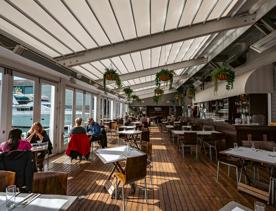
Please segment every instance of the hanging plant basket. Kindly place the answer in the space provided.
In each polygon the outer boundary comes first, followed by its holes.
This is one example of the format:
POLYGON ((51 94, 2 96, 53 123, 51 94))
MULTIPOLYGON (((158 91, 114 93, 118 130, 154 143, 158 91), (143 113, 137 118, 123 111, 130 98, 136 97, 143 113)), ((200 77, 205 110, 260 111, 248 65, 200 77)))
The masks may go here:
POLYGON ((123 90, 127 97, 128 101, 130 101, 132 93, 133 93, 133 90, 129 87, 124 88, 123 90))
POLYGON ((106 90, 106 80, 112 81, 116 81, 115 82, 118 88, 121 88, 122 85, 119 75, 115 69, 110 68, 106 68, 105 71, 105 73, 103 75, 103 80, 104 90, 106 90))
POLYGON ((135 101, 139 103, 141 102, 141 98, 140 100, 139 96, 135 95, 133 95, 130 97, 134 100, 132 101, 135 101))
POLYGON ((218 87, 218 80, 222 81, 226 81, 226 89, 229 90, 233 88, 233 84, 235 79, 235 73, 232 69, 225 66, 224 66, 217 68, 211 72, 214 83, 214 88, 215 92, 217 91, 218 87))
POLYGON ((162 89, 158 87, 158 88, 155 89, 154 92, 156 96, 158 96, 163 95, 164 91, 163 89, 162 91, 162 89))
POLYGON ((161 83, 161 81, 164 81, 165 83, 165 85, 167 85, 169 81, 169 88, 172 89, 173 79, 173 77, 175 74, 173 70, 164 69, 160 69, 162 70, 156 73, 156 75, 155 82, 157 87, 160 87, 161 83))
POLYGON ((186 92, 186 96, 190 98, 195 98, 195 90, 194 86, 190 86, 190 88, 189 86, 186 92))

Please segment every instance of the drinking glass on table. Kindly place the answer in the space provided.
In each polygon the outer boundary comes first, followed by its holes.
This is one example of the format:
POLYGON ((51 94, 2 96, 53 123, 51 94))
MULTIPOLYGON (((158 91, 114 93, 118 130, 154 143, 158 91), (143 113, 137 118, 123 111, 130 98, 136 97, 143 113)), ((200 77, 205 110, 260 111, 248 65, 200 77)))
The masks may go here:
POLYGON ((16 192, 16 185, 12 185, 7 187, 6 188, 6 206, 9 210, 9 208, 13 208, 15 206, 16 192))
POLYGON ((235 141, 234 145, 234 149, 237 150, 238 149, 238 145, 235 141))
POLYGON ((265 211, 266 207, 267 206, 263 203, 258 201, 255 201, 254 204, 254 211, 265 211))
POLYGON ((253 151, 256 150, 255 145, 254 141, 253 143, 252 141, 251 148, 253 151))

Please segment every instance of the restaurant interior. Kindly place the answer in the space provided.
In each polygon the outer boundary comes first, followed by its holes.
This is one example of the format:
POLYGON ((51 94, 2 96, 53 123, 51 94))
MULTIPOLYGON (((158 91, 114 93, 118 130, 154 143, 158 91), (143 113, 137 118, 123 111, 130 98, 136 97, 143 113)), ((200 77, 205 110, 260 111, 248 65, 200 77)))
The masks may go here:
POLYGON ((276 0, 50 0, 0 0, 0 210, 28 211, 137 210, 254 211, 276 210, 275 194, 276 186, 276 0))

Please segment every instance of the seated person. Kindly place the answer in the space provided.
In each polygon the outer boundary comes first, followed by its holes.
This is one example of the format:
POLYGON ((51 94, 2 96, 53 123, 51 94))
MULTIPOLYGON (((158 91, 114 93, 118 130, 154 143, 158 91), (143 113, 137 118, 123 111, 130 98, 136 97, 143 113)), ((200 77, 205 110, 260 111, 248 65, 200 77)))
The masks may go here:
POLYGON ((73 128, 71 129, 70 134, 70 135, 73 134, 86 134, 86 132, 85 128, 81 126, 82 122, 82 118, 78 117, 80 118, 76 118, 75 120, 75 124, 73 128))
POLYGON ((70 134, 70 141, 67 148, 66 153, 67 155, 71 157, 71 161, 73 159, 77 159, 77 157, 79 157, 81 161, 83 155, 88 160, 90 152, 90 147, 88 137, 87 137, 85 128, 81 126, 82 120, 82 118, 76 118, 75 121, 75 126, 71 129, 70 134))
POLYGON ((8 137, 8 141, 4 142, 1 144, 0 145, 0 152, 7 152, 15 150, 23 150, 21 151, 31 150, 32 146, 31 145, 27 140, 21 140, 22 130, 18 129, 12 129, 9 133, 8 137))
POLYGON ((35 122, 30 129, 27 134, 27 139, 28 139, 30 143, 37 143, 38 141, 47 142, 48 144, 48 152, 40 152, 37 156, 37 164, 40 170, 42 170, 45 156, 47 153, 52 154, 52 148, 53 150, 52 144, 49 137, 47 133, 43 128, 40 122, 35 122))
POLYGON ((102 135, 102 129, 100 125, 96 122, 95 122, 93 118, 89 118, 88 121, 88 123, 86 127, 86 131, 89 136, 90 134, 90 144, 93 140, 94 141, 98 140, 100 145, 104 148, 106 144, 105 145, 102 141, 103 136, 102 135))

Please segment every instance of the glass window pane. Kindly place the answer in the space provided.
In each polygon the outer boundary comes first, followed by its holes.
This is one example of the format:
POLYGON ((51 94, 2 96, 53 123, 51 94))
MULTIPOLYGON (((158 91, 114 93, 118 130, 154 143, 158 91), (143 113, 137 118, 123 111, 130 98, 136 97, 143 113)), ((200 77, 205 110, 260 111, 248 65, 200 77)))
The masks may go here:
POLYGON ((83 93, 81 91, 77 91, 76 94, 76 115, 75 113, 76 118, 79 117, 83 118, 83 93))
POLYGON ((73 120, 73 90, 67 89, 65 91, 65 99, 64 116, 64 142, 65 144, 68 143, 68 136, 71 129, 73 125, 72 118, 73 120))
POLYGON ((53 137, 54 119, 55 101, 54 102, 55 94, 55 86, 50 84, 42 83, 41 86, 41 123, 49 136, 51 141, 53 141, 53 137))
POLYGON ((28 131, 32 125, 33 121, 33 107, 34 81, 24 78, 14 76, 13 79, 13 96, 12 117, 12 127, 16 128, 20 128, 23 132, 24 133, 28 131))
POLYGON ((84 122, 86 122, 89 117, 93 117, 90 112, 91 104, 91 94, 87 93, 85 95, 85 100, 84 115, 84 122))

